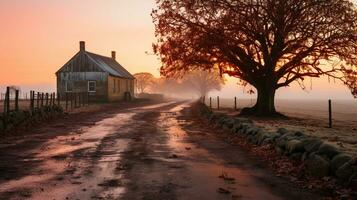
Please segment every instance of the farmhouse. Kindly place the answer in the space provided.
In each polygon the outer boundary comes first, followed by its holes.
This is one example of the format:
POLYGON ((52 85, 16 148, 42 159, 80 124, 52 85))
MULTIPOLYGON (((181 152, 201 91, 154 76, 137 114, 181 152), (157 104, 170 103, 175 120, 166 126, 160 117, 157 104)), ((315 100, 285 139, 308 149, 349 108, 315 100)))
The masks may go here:
POLYGON ((57 82, 57 93, 64 97, 66 93, 88 93, 91 99, 97 101, 114 101, 131 99, 134 94, 134 82, 135 78, 122 66, 116 61, 116 55, 115 51, 111 51, 111 57, 108 57, 92 53, 85 50, 85 42, 80 40, 80 51, 56 72, 57 82))

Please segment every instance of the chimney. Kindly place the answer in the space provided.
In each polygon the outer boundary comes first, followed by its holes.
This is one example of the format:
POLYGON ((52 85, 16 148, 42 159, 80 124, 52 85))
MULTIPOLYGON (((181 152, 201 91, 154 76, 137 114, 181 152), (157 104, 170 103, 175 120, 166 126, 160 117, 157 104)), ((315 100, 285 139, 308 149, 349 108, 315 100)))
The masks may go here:
POLYGON ((116 52, 114 51, 111 52, 112 59, 116 60, 116 52))
POLYGON ((79 42, 80 44, 80 51, 85 51, 85 41, 81 41, 79 42))

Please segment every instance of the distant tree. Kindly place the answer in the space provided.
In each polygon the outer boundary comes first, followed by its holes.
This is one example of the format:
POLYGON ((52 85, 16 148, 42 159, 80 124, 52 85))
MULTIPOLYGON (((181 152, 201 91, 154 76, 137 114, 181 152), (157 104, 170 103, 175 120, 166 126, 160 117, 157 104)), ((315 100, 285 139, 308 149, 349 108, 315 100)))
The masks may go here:
POLYGON ((186 88, 184 88, 184 87, 177 79, 173 78, 159 77, 161 78, 156 79, 152 86, 152 90, 157 93, 161 93, 172 96, 171 95, 175 96, 184 92, 187 92, 186 88))
MULTIPOLYGON (((157 41, 153 46, 154 52, 160 56, 162 63, 161 74, 165 76, 174 76, 182 71, 191 71, 198 66, 203 69, 219 68, 221 72, 237 78, 253 86, 257 92, 257 101, 254 107, 245 110, 246 113, 253 113, 257 115, 268 115, 276 113, 274 102, 276 89, 285 87, 296 81, 302 83, 306 77, 314 77, 327 76, 339 79, 347 83, 345 76, 355 72, 351 66, 357 65, 357 14, 356 7, 349 0, 216 0, 178 0, 174 1, 164 0, 156 0, 157 8, 152 13, 156 31, 157 41), (339 60, 340 65, 331 64, 339 60), (346 70, 342 73, 342 65, 346 70)), ((350 89, 355 88, 356 82, 351 82, 350 89)))
POLYGON ((182 82, 190 88, 201 97, 207 96, 207 94, 211 91, 216 90, 220 90, 225 81, 223 77, 220 74, 218 70, 196 70, 191 72, 190 72, 183 76, 182 82))
POLYGON ((136 88, 138 93, 144 93, 146 89, 150 87, 154 82, 155 81, 155 77, 150 73, 145 72, 142 72, 134 74, 134 76, 136 80, 136 88))

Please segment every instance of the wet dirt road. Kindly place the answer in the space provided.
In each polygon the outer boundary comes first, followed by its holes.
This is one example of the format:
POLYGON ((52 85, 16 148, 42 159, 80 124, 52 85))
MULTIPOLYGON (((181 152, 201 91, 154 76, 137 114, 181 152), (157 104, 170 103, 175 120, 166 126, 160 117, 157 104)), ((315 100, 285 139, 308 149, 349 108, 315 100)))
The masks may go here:
POLYGON ((0 199, 143 199, 147 200, 202 199, 208 200, 213 199, 319 199, 315 195, 299 190, 285 180, 275 177, 272 172, 265 168, 255 159, 248 156, 242 150, 223 141, 218 140, 214 135, 214 131, 197 122, 186 107, 190 106, 188 102, 170 102, 158 104, 118 110, 96 116, 89 116, 78 120, 76 128, 69 128, 62 124, 53 124, 43 128, 45 133, 56 132, 55 136, 47 136, 43 134, 35 135, 16 144, 9 142, 0 142, 0 199), (224 175, 225 179, 218 177, 224 175))

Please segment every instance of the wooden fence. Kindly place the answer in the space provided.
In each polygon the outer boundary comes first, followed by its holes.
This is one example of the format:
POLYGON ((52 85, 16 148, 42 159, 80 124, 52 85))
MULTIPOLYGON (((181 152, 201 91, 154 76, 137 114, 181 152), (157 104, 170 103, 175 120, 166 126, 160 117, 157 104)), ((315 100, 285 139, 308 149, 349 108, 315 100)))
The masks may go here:
MULTIPOLYGON (((235 111, 238 111, 238 107, 237 103, 238 103, 237 97, 232 98, 231 97, 229 101, 232 103, 229 103, 230 107, 225 105, 222 107, 220 100, 220 97, 218 96, 215 98, 209 97, 207 100, 205 96, 204 96, 202 97, 201 98, 201 102, 207 105, 212 110, 221 110, 223 107, 227 109, 227 108, 232 109, 235 111), (213 104, 213 100, 215 100, 215 105, 213 104)), ((333 123, 332 106, 332 101, 333 100, 329 99, 326 105, 326 110, 328 113, 328 127, 331 128, 333 127, 333 123)), ((252 101, 250 106, 253 106, 253 102, 252 101)), ((245 106, 249 107, 248 105, 245 106)))
POLYGON ((70 92, 72 93, 66 93, 63 97, 59 94, 53 93, 46 93, 40 92, 30 91, 28 99, 21 99, 19 94, 19 90, 16 90, 13 92, 10 91, 10 87, 7 87, 5 93, 0 101, 3 105, 3 112, 2 112, 4 116, 8 115, 9 113, 13 111, 26 110, 30 110, 39 109, 43 107, 52 107, 57 106, 61 107, 66 110, 72 110, 76 108, 82 107, 90 104, 90 97, 87 92, 79 93, 70 92))
MULTIPOLYGON (((218 95, 216 98, 216 104, 217 102, 216 109, 219 110, 220 110, 221 106, 220 102, 220 98, 218 95)), ((234 110, 238 110, 237 103, 237 97, 234 97, 232 101, 234 106, 233 107, 234 110)), ((209 105, 208 105, 212 110, 213 108, 213 100, 212 102, 213 98, 211 97, 209 97, 209 105)), ((206 97, 204 96, 202 97, 201 98, 202 103, 206 104, 207 103, 206 101, 206 97)))
MULTIPOLYGON (((30 96, 30 93, 28 92, 23 92, 19 91, 19 95, 18 96, 19 100, 29 100, 30 96)), ((6 95, 6 91, 5 93, 0 93, 0 101, 6 100, 5 99, 6 95)), ((14 100, 14 96, 15 98, 14 94, 12 97, 11 95, 11 99, 14 100)))

